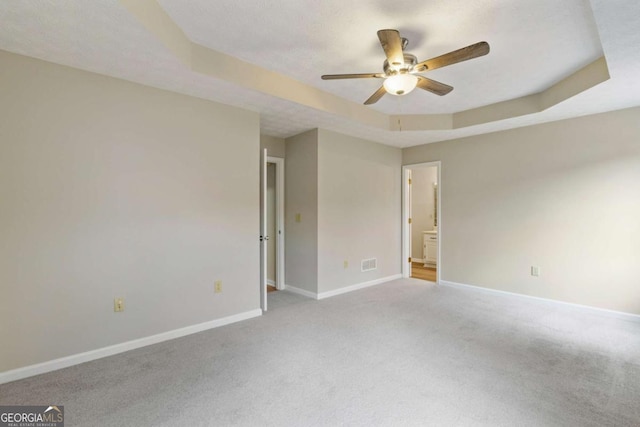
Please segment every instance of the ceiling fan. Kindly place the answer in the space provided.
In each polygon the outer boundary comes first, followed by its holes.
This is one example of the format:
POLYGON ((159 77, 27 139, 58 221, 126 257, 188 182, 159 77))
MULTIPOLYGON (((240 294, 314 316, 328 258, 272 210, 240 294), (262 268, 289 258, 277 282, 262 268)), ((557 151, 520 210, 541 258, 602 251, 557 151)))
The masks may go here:
POLYGON ((322 75, 322 80, 365 78, 375 78, 384 79, 382 86, 363 103, 367 106, 378 101, 386 92, 398 96, 405 95, 410 92, 416 87, 433 93, 440 96, 445 95, 452 91, 453 87, 427 78, 417 74, 489 54, 490 49, 489 44, 483 41, 419 63, 415 55, 403 52, 409 41, 405 38, 401 38, 398 31, 393 29, 384 29, 376 32, 387 58, 383 64, 383 73, 342 74, 322 75))

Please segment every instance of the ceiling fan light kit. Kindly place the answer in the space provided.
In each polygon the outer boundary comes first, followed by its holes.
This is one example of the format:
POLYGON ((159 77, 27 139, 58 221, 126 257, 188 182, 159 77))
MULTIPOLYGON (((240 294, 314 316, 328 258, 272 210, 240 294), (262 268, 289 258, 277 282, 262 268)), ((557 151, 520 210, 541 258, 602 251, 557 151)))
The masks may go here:
POLYGON ((405 95, 412 91, 417 85, 418 81, 418 77, 412 74, 404 73, 402 74, 398 74, 388 77, 384 80, 383 85, 387 93, 400 96, 405 95))
POLYGON ((368 105, 375 103, 386 93, 398 96, 406 95, 417 87, 440 96, 445 95, 453 90, 453 87, 424 77, 417 74, 486 55, 490 50, 489 44, 483 41, 419 63, 414 55, 403 52, 409 41, 405 38, 401 38, 397 30, 385 29, 377 32, 382 47, 387 57, 383 64, 384 73, 340 74, 324 75, 320 78, 324 80, 363 78, 384 78, 383 85, 363 104, 368 105))

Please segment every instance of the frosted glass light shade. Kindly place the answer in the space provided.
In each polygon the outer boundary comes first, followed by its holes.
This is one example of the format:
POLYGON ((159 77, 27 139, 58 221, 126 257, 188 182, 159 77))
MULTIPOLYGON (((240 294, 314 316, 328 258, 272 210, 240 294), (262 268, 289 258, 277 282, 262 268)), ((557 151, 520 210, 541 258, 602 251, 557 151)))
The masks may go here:
POLYGON ((400 96, 408 93, 412 91, 417 85, 418 79, 415 75, 409 74, 397 74, 392 76, 385 79, 383 85, 386 91, 391 94, 400 96))

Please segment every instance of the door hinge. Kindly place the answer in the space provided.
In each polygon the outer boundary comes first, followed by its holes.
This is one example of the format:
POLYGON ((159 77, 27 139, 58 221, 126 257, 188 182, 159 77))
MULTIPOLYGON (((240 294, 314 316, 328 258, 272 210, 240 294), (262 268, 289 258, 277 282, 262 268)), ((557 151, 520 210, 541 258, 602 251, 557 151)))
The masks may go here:
POLYGON ((413 262, 412 261, 411 257, 409 257, 408 260, 409 263, 413 262))
POLYGON ((412 184, 412 180, 410 177, 408 180, 408 184, 411 185, 412 184))
POLYGON ((412 218, 408 218, 408 223, 411 224, 412 224, 412 218))

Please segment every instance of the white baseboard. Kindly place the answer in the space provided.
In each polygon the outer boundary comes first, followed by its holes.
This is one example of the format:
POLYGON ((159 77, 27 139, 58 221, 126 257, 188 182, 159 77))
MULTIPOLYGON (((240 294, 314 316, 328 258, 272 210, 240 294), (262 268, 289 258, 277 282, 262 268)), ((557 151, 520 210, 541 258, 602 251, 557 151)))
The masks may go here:
POLYGON ((253 310, 222 318, 138 339, 114 345, 37 364, 11 370, 0 373, 0 384, 2 384, 64 368, 146 346, 177 338, 234 323, 263 315, 261 309, 253 310))
POLYGON ((276 285, 275 281, 270 279, 267 279, 267 284, 275 287, 276 285))
POLYGON ((373 286, 394 280, 402 278, 402 274, 398 274, 389 276, 349 286, 330 291, 319 293, 316 298, 319 300, 350 292, 354 291, 368 287, 373 286))
POLYGON ((285 284, 284 290, 285 290, 310 298, 317 299, 317 294, 313 292, 296 287, 291 285, 285 284))
POLYGON ((398 279, 402 278, 402 274, 398 274, 389 276, 366 282, 364 282, 334 290, 320 293, 317 293, 286 284, 285 286, 285 290, 313 299, 319 300, 350 292, 398 279))
POLYGON ((424 260, 421 258, 417 258, 411 257, 411 261, 414 262, 424 263, 424 260))
POLYGON ((535 300, 551 304, 567 306, 585 311, 619 319, 640 323, 640 315, 595 307, 545 298, 499 290, 477 286, 442 280, 440 280, 439 285, 469 289, 480 292, 491 294, 499 294, 526 299, 535 300))

